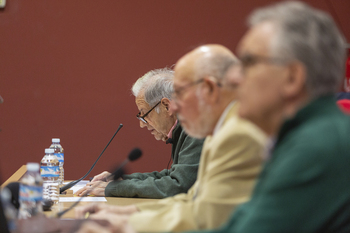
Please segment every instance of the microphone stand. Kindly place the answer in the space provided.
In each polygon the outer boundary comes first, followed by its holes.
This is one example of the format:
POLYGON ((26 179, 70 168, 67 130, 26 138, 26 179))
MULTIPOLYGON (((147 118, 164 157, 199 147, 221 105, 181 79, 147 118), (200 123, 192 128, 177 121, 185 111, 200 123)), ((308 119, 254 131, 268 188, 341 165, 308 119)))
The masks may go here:
POLYGON ((92 170, 93 169, 100 158, 111 142, 119 131, 123 126, 123 124, 120 124, 117 130, 112 137, 97 159, 94 163, 90 169, 84 176, 77 180, 71 182, 64 186, 60 188, 60 194, 61 194, 68 189, 72 187, 82 180, 88 176, 88 175, 92 170))

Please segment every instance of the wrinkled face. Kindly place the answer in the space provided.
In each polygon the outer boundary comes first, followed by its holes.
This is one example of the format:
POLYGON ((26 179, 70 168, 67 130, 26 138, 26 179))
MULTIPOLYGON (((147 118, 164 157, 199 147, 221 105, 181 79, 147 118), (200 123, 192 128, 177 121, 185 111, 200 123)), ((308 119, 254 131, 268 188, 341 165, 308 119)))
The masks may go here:
POLYGON ((262 128, 263 125, 267 119, 269 119, 280 110, 283 103, 282 86, 282 77, 286 75, 285 66, 273 61, 270 51, 270 44, 276 32, 275 26, 271 23, 266 22, 257 25, 248 31, 240 43, 238 49, 238 56, 242 63, 242 71, 243 79, 239 89, 239 99, 241 103, 239 113, 242 117, 249 119, 262 128))
MULTIPOLYGON (((155 138, 157 140, 162 140, 164 141, 167 136, 166 122, 164 121, 168 120, 164 117, 163 118, 161 113, 158 114, 154 108, 145 118, 145 120, 149 123, 145 123, 141 121, 140 122, 140 127, 142 128, 146 127, 151 133, 155 138)), ((145 115, 153 106, 149 106, 149 104, 145 101, 143 97, 135 97, 135 102, 139 111, 141 116, 145 115)))
POLYGON ((171 111, 177 114, 179 120, 186 133, 193 137, 198 138, 203 138, 207 136, 206 121, 206 114, 202 114, 206 111, 207 107, 200 100, 199 102, 201 86, 204 82, 196 81, 191 81, 194 79, 185 72, 183 72, 182 68, 175 67, 174 85, 174 93, 173 100, 171 106, 171 111))

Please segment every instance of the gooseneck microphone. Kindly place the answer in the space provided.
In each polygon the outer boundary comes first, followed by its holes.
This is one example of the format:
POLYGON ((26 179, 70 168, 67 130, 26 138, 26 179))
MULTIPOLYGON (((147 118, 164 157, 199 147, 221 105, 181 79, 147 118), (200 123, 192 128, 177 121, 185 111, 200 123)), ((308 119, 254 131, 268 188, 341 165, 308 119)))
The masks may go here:
MULTIPOLYGON (((134 161, 141 157, 142 153, 142 151, 138 148, 134 148, 129 154, 126 160, 113 172, 111 174, 108 178, 110 180, 118 180, 124 173, 123 167, 130 161, 134 161)), ((59 212, 56 214, 56 217, 59 218, 67 212, 74 208, 77 204, 79 204, 83 197, 85 197, 97 187, 98 186, 94 186, 94 187, 84 195, 79 198, 77 202, 76 202, 71 206, 67 209, 59 212)))
POLYGON ((92 170, 93 169, 100 158, 111 142, 119 131, 123 126, 123 124, 120 124, 118 128, 108 143, 99 156, 90 169, 84 176, 77 180, 71 182, 64 186, 60 188, 60 192, 61 194, 68 189, 72 187, 82 180, 88 176, 88 175, 92 170))
POLYGON ((127 163, 131 161, 134 161, 140 158, 142 154, 142 151, 138 148, 134 148, 129 154, 128 156, 117 169, 106 178, 105 177, 105 181, 108 181, 114 179, 115 181, 115 178, 127 163))

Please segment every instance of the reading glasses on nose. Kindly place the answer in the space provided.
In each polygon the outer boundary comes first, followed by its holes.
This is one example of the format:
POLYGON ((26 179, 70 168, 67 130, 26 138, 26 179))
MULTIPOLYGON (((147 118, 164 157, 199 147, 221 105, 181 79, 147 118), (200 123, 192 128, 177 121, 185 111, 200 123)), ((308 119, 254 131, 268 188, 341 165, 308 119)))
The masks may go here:
POLYGON ((140 111, 136 116, 139 120, 147 124, 148 124, 147 120, 144 119, 151 111, 161 103, 161 101, 159 101, 156 105, 152 107, 149 111, 142 116, 141 115, 140 117, 141 113, 140 111))

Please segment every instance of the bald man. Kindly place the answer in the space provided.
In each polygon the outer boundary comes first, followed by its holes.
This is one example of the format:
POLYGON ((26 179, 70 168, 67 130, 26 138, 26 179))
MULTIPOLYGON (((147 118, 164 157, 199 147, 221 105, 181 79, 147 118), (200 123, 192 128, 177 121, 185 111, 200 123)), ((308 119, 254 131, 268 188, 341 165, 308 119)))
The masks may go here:
POLYGON ((206 45, 195 49, 180 59, 175 66, 174 89, 172 109, 177 114, 183 128, 191 137, 202 138, 207 137, 202 150, 197 180, 187 194, 181 194, 155 202, 147 203, 126 207, 96 206, 84 207, 78 211, 78 216, 83 216, 87 212, 98 212, 92 217, 109 219, 116 227, 120 227, 120 221, 127 219, 130 213, 129 224, 138 232, 181 231, 199 229, 210 229, 218 227, 226 221, 229 215, 234 209, 238 205, 249 200, 251 192, 261 168, 263 147, 265 137, 263 133, 250 123, 241 119, 237 115, 238 105, 236 101, 236 85, 239 81, 239 76, 236 76, 237 58, 226 48, 219 45, 206 45), (228 80, 234 85, 228 85, 228 80))

